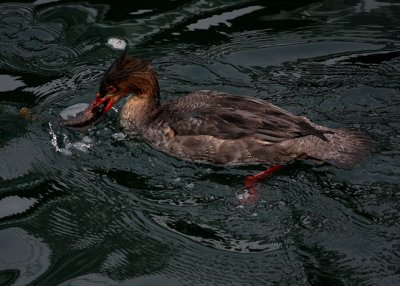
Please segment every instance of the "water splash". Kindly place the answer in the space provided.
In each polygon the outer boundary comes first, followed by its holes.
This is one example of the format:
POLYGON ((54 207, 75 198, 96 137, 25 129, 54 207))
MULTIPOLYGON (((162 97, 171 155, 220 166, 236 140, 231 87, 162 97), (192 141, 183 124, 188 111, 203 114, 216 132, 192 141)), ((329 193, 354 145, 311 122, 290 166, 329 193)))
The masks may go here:
POLYGON ((52 127, 52 125, 50 121, 49 123, 49 133, 51 136, 51 144, 57 152, 61 153, 65 155, 69 156, 73 154, 71 150, 72 149, 74 149, 81 152, 87 153, 93 145, 93 140, 88 136, 83 137, 81 141, 74 142, 70 142, 68 136, 65 134, 63 134, 63 141, 64 147, 62 148, 61 149, 58 142, 58 138, 52 127))
POLYGON ((51 136, 51 143, 55 149, 57 153, 58 152, 61 152, 61 150, 58 145, 58 142, 57 137, 52 127, 52 126, 51 122, 48 122, 49 128, 49 133, 51 136))

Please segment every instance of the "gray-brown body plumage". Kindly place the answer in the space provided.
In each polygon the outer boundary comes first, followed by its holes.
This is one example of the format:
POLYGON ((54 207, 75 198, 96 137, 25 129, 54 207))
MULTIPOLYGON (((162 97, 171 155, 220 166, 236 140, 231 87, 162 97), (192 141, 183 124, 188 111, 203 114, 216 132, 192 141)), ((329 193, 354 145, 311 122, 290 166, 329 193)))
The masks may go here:
POLYGON ((322 161, 341 167, 348 167, 355 164, 368 154, 373 149, 369 138, 359 131, 347 129, 330 129, 314 124, 304 117, 294 115, 268 102, 251 97, 237 96, 221 92, 204 90, 198 91, 150 110, 137 108, 129 109, 129 100, 121 115, 121 124, 127 134, 135 134, 154 147, 167 153, 183 159, 194 161, 228 165, 243 164, 283 164, 298 158, 322 161), (131 119, 137 117, 143 112, 144 119, 135 121, 131 119))
POLYGON ((105 74, 93 106, 86 114, 92 114, 105 112, 118 100, 128 94, 132 94, 123 108, 121 114, 121 124, 127 134, 139 136, 145 141, 156 148, 174 156, 187 160, 217 164, 283 164, 298 158, 315 160, 329 163, 341 167, 348 167, 355 164, 370 153, 373 149, 370 139, 361 132, 350 129, 331 129, 314 124, 304 117, 297 116, 268 102, 247 96, 239 96, 216 91, 198 91, 161 105, 159 99, 159 89, 155 71, 148 62, 135 58, 130 58, 125 54, 116 60, 105 74))

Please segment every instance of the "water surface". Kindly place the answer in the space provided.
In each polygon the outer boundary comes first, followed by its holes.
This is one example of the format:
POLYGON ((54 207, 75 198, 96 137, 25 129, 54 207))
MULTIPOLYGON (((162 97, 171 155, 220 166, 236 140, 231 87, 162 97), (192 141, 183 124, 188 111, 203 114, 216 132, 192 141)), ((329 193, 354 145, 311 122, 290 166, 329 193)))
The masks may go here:
POLYGON ((395 1, 356 0, 346 1, 171 1, 112 1, 89 1, 83 2, 38 0, 33 3, 18 2, 0 3, 0 285, 400 285, 400 195, 399 190, 400 162, 400 41, 400 4, 395 1), (159 75, 162 100, 173 100, 186 93, 201 89, 218 90, 265 99, 322 125, 363 129, 376 141, 376 152, 361 164, 350 170, 301 164, 291 165, 267 182, 258 186, 261 198, 256 205, 239 207, 237 196, 241 192, 244 176, 263 170, 263 166, 243 167, 214 167, 181 161, 154 150, 141 142, 124 137, 118 122, 118 112, 112 112, 107 120, 85 132, 74 132, 50 125, 66 107, 94 99, 102 73, 120 53, 106 45, 109 37, 119 37, 127 42, 131 54, 152 59, 159 75), (19 116, 20 107, 28 107, 43 119, 31 122, 19 116), (58 152, 69 145, 68 152, 58 152))

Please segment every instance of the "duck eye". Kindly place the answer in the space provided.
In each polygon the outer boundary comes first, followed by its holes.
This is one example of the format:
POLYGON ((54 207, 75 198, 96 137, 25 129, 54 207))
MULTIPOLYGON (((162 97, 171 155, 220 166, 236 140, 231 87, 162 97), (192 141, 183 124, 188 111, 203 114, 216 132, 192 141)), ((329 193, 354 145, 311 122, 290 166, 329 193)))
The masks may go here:
POLYGON ((116 90, 117 89, 113 86, 108 86, 106 89, 107 93, 111 94, 115 92, 116 90))

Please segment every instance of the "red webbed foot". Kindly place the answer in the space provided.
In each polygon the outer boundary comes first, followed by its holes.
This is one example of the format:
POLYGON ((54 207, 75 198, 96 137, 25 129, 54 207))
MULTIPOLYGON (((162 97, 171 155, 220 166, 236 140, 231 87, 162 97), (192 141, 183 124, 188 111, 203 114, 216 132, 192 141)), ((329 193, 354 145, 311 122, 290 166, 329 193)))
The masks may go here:
POLYGON ((255 187, 255 183, 268 178, 274 173, 282 169, 284 165, 276 165, 264 171, 252 176, 246 176, 244 184, 244 189, 245 189, 244 193, 238 196, 238 198, 241 204, 254 204, 258 202, 259 196, 257 191, 255 187))

